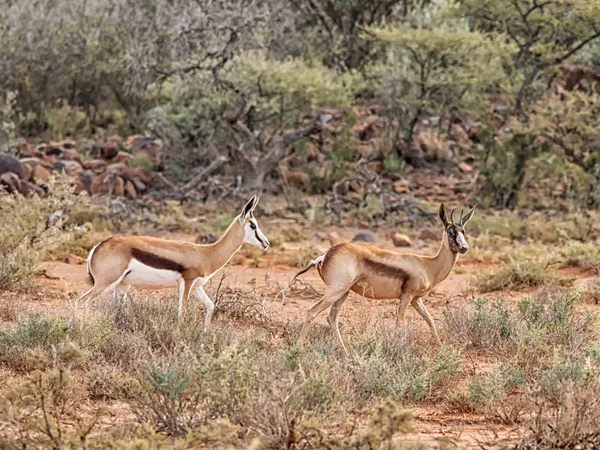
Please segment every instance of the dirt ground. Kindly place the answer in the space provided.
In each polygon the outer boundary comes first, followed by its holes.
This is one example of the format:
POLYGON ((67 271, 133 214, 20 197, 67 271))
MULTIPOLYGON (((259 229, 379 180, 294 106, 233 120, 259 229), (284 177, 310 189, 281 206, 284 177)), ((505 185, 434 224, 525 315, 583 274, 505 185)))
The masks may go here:
MULTIPOLYGON (((264 253, 245 248, 213 280, 208 292, 212 294, 224 273, 223 284, 230 287, 243 287, 255 282, 257 288, 264 288, 268 283, 267 312, 274 319, 290 323, 303 322, 305 313, 317 300, 325 285, 314 269, 303 275, 293 289, 288 289, 288 284, 298 269, 291 264, 295 255, 310 247, 316 254, 329 248, 329 242, 314 237, 300 242, 285 243, 264 253)), ((493 448, 524 435, 528 432, 522 426, 507 426, 487 420, 482 416, 471 414, 453 414, 444 412, 433 405, 418 405, 409 405, 417 418, 415 430, 407 439, 438 445, 446 441, 459 448, 493 448)), ((27 309, 55 309, 66 308, 68 300, 75 298, 88 288, 85 264, 73 265, 56 261, 44 263, 45 276, 37 278, 42 287, 36 295, 28 299, 27 309)), ((441 322, 443 309, 449 306, 466 302, 476 294, 470 286, 471 277, 479 272, 494 270, 495 266, 478 263, 467 255, 460 258, 453 272, 424 302, 437 323, 441 322)), ((393 318, 395 306, 393 301, 368 301, 352 292, 339 315, 348 333, 368 316, 375 315, 393 318)), ((415 252, 425 254, 435 252, 439 244, 435 242, 414 242, 415 252)), ((531 293, 527 291, 491 293, 488 297, 498 297, 516 301, 531 293)), ((577 278, 575 285, 581 285, 597 278, 577 270, 569 270, 568 275, 577 278)), ((466 351, 466 358, 472 366, 468 370, 476 370, 487 363, 466 351)), ((392 243, 382 235, 377 241, 378 246, 393 249, 392 243)), ((168 237, 193 242, 196 236, 178 234, 168 237)), ((409 309, 409 320, 422 321, 415 312, 409 309)), ((338 229, 341 236, 349 240, 353 233, 338 229)), ((584 305, 595 313, 600 311, 600 307, 593 305, 584 305)), ((326 324, 326 314, 321 314, 317 321, 326 324)), ((151 294, 165 297, 170 294, 164 291, 151 294)))

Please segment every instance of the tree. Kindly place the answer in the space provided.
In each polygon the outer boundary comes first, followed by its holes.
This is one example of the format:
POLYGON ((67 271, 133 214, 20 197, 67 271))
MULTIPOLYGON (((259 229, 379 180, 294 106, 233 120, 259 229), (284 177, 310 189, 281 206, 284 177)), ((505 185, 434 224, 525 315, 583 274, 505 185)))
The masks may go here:
MULTIPOLYGON (((455 16, 469 19, 474 28, 512 43, 510 57, 505 68, 507 74, 514 82, 513 94, 505 99, 520 122, 527 123, 536 102, 542 98, 556 73, 558 66, 576 55, 600 37, 600 0, 461 0, 454 12, 455 16)), ((495 140, 497 133, 506 123, 501 123, 486 143, 491 153, 491 158, 485 157, 484 174, 491 174, 504 170, 512 180, 507 188, 511 192, 496 206, 514 208, 518 202, 518 195, 523 184, 528 163, 539 149, 533 146, 536 134, 527 133, 513 136, 514 146, 498 146, 495 140), (497 153, 505 151, 514 152, 509 171, 503 166, 508 160, 497 153)), ((488 192, 498 192, 499 186, 492 184, 481 187, 488 192)), ((486 182, 495 178, 487 177, 486 182)))
POLYGON ((468 31, 459 25, 449 26, 414 27, 408 24, 385 28, 369 28, 365 38, 384 44, 387 49, 387 59, 372 66, 368 72, 378 100, 386 105, 399 122, 396 144, 403 140, 405 145, 396 145, 398 156, 406 158, 403 150, 410 147, 416 125, 424 116, 439 116, 442 124, 445 117, 466 113, 477 115, 487 104, 485 93, 499 86, 504 79, 498 45, 481 33, 468 31))
POLYGON ((549 93, 532 108, 528 121, 515 123, 515 132, 524 135, 538 136, 530 146, 535 149, 545 146, 559 157, 578 169, 581 174, 577 188, 579 202, 586 207, 593 207, 598 206, 600 199, 600 138, 597 133, 600 128, 600 95, 594 93, 590 94, 579 91, 568 91, 558 88, 549 93))
POLYGON ((318 64, 309 65, 301 59, 288 58, 284 61, 269 60, 262 53, 250 52, 242 55, 234 60, 230 71, 225 78, 217 80, 229 93, 237 96, 238 108, 232 112, 228 111, 224 116, 234 133, 235 146, 232 156, 240 165, 245 184, 250 189, 261 190, 265 177, 276 168, 278 162, 289 154, 294 144, 314 133, 322 132, 324 119, 319 118, 307 124, 302 119, 303 115, 319 107, 342 107, 350 104, 354 89, 354 79, 351 73, 338 77, 330 70, 318 64))
POLYGON ((371 42, 363 40, 360 36, 364 27, 380 26, 405 16, 410 12, 430 3, 430 0, 288 0, 295 10, 299 12, 296 25, 299 30, 320 30, 319 36, 315 36, 315 40, 318 45, 318 51, 322 53, 323 62, 330 67, 334 67, 342 71, 361 68, 371 59, 373 50, 371 42))

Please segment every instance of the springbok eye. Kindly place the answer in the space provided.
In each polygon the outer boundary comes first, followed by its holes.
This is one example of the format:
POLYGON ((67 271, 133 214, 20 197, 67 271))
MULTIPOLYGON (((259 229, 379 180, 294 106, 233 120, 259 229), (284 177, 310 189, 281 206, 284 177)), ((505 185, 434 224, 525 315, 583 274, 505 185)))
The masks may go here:
POLYGON ((254 222, 250 222, 250 227, 252 230, 256 230, 256 228, 257 228, 255 223, 254 222))

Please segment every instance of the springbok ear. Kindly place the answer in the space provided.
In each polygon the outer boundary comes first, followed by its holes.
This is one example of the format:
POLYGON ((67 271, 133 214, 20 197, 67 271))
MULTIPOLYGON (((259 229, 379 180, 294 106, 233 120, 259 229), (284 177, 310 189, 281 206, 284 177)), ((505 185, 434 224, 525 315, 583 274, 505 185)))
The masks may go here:
POLYGON ((465 215, 462 220, 462 224, 464 227, 467 223, 472 217, 477 206, 477 203, 475 203, 475 204, 465 215))
POLYGON ((438 213, 439 216, 445 228, 446 226, 447 228, 448 222, 447 218, 446 209, 444 203, 441 203, 438 213))
POLYGON ((252 207, 250 211, 250 214, 253 218, 253 213, 259 201, 259 196, 255 194, 253 197, 254 198, 254 202, 252 207))
POLYGON ((258 197, 254 194, 253 196, 245 205, 240 216, 240 219, 242 222, 245 221, 246 217, 250 215, 255 207, 258 201, 258 197))

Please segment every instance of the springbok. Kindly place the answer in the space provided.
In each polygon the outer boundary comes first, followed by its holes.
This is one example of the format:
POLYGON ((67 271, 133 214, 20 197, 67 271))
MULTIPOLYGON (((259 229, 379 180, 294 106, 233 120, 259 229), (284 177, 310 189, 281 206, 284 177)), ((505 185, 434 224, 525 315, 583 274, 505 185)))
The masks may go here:
POLYGON ((441 343, 432 317, 424 306, 423 299, 441 282, 449 276, 460 254, 465 254, 469 248, 465 238, 465 225, 472 218, 476 205, 463 216, 462 209, 459 221, 455 224, 453 208, 448 222, 445 206, 442 202, 439 209, 439 216, 444 228, 440 249, 435 256, 422 256, 414 254, 399 254, 362 243, 343 243, 330 247, 326 253, 311 261, 309 265, 294 276, 292 284, 298 276, 315 266, 326 285, 324 296, 307 312, 305 323, 300 336, 300 342, 303 342, 314 319, 324 310, 331 307, 328 323, 337 336, 343 350, 347 354, 338 326, 338 313, 351 290, 368 299, 398 299, 396 311, 396 324, 404 322, 408 305, 412 304, 416 310, 426 321, 436 342, 441 343))
POLYGON ((215 305, 203 289, 204 285, 225 265, 245 242, 266 250, 270 246, 269 241, 260 229, 253 213, 259 199, 255 194, 244 207, 240 215, 236 217, 220 239, 213 244, 203 245, 144 236, 117 236, 106 239, 92 249, 87 260, 87 268, 92 287, 79 300, 86 298, 90 301, 108 291, 113 291, 116 301, 121 286, 132 286, 143 289, 179 288, 179 325, 184 320, 188 299, 192 289, 205 306, 206 312, 204 330, 208 329, 215 305))

